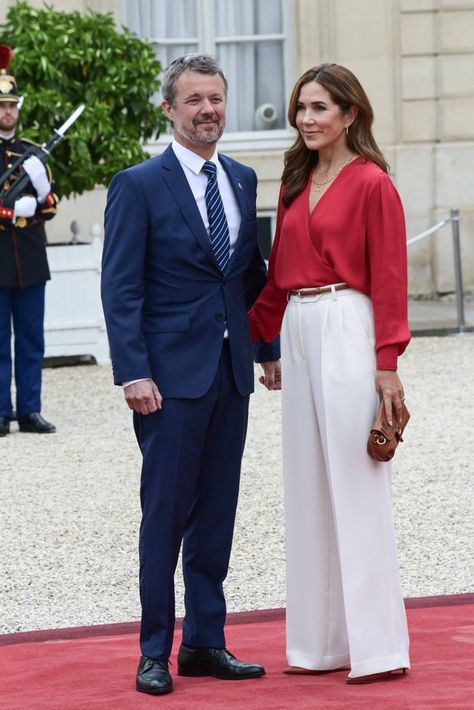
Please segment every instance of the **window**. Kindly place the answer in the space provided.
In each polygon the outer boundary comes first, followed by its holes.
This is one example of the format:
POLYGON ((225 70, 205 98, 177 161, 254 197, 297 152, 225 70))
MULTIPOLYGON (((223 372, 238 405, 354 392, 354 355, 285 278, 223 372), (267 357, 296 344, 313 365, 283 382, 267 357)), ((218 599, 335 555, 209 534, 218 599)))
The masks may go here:
POLYGON ((287 0, 182 0, 124 0, 125 24, 140 36, 151 40, 155 44, 157 56, 164 68, 175 57, 188 52, 206 52, 218 58, 229 81, 230 88, 227 111, 227 132, 285 129, 286 125, 286 101, 291 83, 289 66, 291 62, 290 26, 292 2, 287 0))

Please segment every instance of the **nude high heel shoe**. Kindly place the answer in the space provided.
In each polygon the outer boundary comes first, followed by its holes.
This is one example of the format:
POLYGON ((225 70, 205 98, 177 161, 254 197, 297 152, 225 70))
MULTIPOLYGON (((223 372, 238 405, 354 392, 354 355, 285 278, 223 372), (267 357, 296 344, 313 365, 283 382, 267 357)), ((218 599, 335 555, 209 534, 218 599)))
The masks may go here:
POLYGON ((323 670, 309 669, 296 666, 288 666, 283 672, 284 674, 293 675, 322 675, 330 673, 339 672, 345 670, 347 670, 348 666, 344 666, 339 668, 323 670))
POLYGON ((392 670, 368 675, 357 677, 351 678, 349 677, 346 679, 346 683, 351 684, 365 684, 375 682, 400 679, 405 676, 407 672, 407 668, 401 668, 392 670))

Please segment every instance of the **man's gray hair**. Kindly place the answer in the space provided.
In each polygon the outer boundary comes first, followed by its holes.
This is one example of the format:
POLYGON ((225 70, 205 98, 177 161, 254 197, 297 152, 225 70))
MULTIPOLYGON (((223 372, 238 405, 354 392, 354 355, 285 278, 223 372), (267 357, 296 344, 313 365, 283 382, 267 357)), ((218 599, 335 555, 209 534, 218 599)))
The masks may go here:
POLYGON ((222 69, 216 59, 207 54, 189 53, 173 60, 166 69, 162 77, 161 90, 164 100, 174 107, 176 95, 176 83, 179 77, 185 72, 192 71, 209 75, 214 75, 218 74, 223 80, 225 88, 225 92, 227 95, 228 84, 222 69))

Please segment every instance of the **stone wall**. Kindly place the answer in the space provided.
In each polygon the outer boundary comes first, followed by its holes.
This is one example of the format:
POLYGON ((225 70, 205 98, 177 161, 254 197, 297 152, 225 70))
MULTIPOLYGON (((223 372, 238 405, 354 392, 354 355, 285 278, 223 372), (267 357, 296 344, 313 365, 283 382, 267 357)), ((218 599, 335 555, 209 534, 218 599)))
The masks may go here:
MULTIPOLYGON (((295 4, 295 20, 297 48, 296 77, 308 68, 324 61, 333 61, 346 65, 359 77, 373 104, 375 116, 374 133, 390 164, 394 180, 401 194, 406 211, 408 237, 413 236, 448 216, 451 208, 460 208, 464 286, 474 291, 474 2, 467 0, 348 0, 299 0, 295 4)), ((409 248, 409 287, 412 294, 444 293, 454 290, 454 279, 451 228, 449 224, 436 235, 409 248)), ((277 192, 277 174, 268 176, 268 162, 276 169, 281 162, 279 153, 254 153, 245 156, 263 178, 260 187, 260 207, 268 209, 277 192)))

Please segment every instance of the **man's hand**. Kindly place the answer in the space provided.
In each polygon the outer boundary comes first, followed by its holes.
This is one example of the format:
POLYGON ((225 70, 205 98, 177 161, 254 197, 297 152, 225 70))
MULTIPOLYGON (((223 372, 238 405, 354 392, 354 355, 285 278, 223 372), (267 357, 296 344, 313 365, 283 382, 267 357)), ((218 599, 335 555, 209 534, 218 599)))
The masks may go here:
POLYGON ((45 167, 41 161, 36 156, 32 156, 23 162, 23 168, 28 175, 33 186, 37 194, 39 203, 43 203, 51 190, 51 187, 45 167))
POLYGON ((259 377, 259 382, 265 386, 269 390, 281 390, 281 366, 280 360, 275 361, 263 362, 261 365, 265 374, 259 377))
POLYGON ((376 377, 376 388, 381 398, 383 399, 385 411, 388 422, 391 426, 393 422, 392 409, 392 404, 395 409, 396 415, 399 422, 401 422, 402 403, 405 399, 403 387, 399 378, 397 372, 388 370, 377 370, 376 377))
POLYGON ((141 414, 146 415, 153 413, 162 408, 162 397, 156 385, 151 379, 147 379, 136 382, 124 388, 124 393, 125 399, 129 408, 134 411, 141 414))
POLYGON ((15 222, 18 217, 22 217, 26 218, 31 217, 35 214, 37 207, 37 202, 36 198, 30 195, 26 195, 21 197, 15 201, 14 206, 13 222, 15 222))

